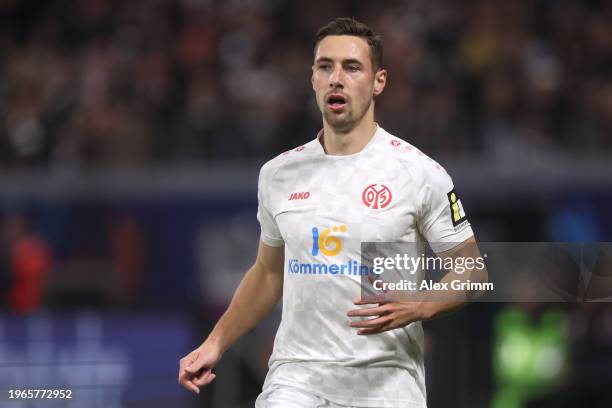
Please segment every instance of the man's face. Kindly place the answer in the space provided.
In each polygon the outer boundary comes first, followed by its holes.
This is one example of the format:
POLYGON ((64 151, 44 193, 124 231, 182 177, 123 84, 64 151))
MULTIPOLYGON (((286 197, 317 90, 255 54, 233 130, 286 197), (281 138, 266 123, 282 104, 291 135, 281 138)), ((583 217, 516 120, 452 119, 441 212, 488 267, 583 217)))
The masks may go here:
POLYGON ((313 68, 312 83, 316 96, 317 103, 326 121, 336 132, 345 133, 353 129, 362 119, 372 104, 373 96, 380 94, 384 88, 386 77, 386 71, 381 69, 375 72, 370 55, 369 47, 366 40, 360 37, 344 35, 337 36, 326 36, 319 44, 316 50, 313 68))

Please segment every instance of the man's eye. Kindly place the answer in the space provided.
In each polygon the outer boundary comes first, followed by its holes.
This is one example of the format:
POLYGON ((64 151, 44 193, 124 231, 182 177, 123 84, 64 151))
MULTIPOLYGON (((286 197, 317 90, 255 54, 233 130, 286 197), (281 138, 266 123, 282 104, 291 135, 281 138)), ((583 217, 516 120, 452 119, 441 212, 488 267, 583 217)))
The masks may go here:
POLYGON ((359 66, 355 65, 349 65, 348 68, 348 70, 354 72, 359 70, 360 69, 359 66))
POLYGON ((321 64, 323 65, 319 65, 319 69, 325 70, 329 70, 331 67, 331 65, 327 64, 321 64))

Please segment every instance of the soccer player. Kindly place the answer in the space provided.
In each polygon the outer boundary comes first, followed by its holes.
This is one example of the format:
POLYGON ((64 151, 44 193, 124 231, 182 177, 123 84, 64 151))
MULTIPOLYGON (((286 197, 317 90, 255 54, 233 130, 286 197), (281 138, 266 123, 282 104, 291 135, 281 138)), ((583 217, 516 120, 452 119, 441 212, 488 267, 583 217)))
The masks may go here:
POLYGON ((257 258, 240 283, 227 310, 202 345, 180 360, 179 383, 196 393, 215 378, 213 370, 226 350, 238 339, 259 323, 282 297, 282 316, 263 389, 256 402, 256 408, 331 407, 426 407, 422 321, 436 317, 461 306, 464 302, 456 300, 430 302, 397 300, 375 303, 361 298, 360 242, 429 242, 435 251, 446 256, 478 256, 472 232, 450 178, 443 168, 411 145, 385 131, 374 120, 375 99, 384 91, 388 72, 383 68, 381 39, 366 25, 350 18, 337 18, 319 30, 316 40, 311 82, 322 116, 323 128, 313 141, 284 153, 265 164, 260 171, 258 193, 261 234, 257 258))

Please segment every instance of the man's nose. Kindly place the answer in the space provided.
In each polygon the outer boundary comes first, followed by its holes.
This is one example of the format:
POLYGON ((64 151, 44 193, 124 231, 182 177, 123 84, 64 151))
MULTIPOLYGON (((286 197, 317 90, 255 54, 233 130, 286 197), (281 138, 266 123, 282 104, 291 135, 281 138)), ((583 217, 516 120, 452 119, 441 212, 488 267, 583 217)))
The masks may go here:
POLYGON ((343 71, 341 66, 336 66, 333 70, 329 78, 329 83, 330 87, 334 88, 335 87, 343 87, 343 71))

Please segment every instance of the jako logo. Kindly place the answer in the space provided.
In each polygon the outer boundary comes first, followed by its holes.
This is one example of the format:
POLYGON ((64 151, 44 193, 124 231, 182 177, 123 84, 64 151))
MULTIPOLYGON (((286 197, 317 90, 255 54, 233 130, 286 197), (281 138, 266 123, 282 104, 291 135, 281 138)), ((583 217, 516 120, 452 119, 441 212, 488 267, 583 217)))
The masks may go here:
POLYGON ((324 229, 320 235, 317 227, 312 228, 313 240, 312 256, 317 256, 319 252, 327 256, 336 256, 342 249, 342 242, 338 236, 330 235, 332 231, 335 232, 346 232, 348 228, 344 225, 338 226, 340 227, 335 226, 331 228, 324 229))
POLYGON ((384 208, 388 206, 392 199, 392 194, 390 190, 387 186, 382 184, 375 183, 371 184, 365 188, 362 194, 362 200, 365 205, 369 208, 375 210, 384 208))
POLYGON ((293 200, 308 199, 310 196, 310 192, 306 191, 308 192, 295 192, 290 194, 289 199, 289 200, 293 200))

